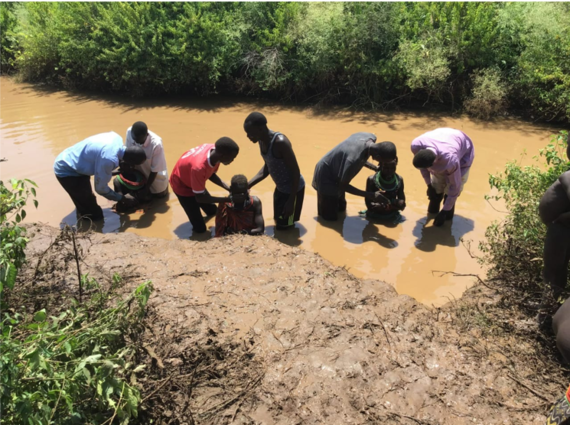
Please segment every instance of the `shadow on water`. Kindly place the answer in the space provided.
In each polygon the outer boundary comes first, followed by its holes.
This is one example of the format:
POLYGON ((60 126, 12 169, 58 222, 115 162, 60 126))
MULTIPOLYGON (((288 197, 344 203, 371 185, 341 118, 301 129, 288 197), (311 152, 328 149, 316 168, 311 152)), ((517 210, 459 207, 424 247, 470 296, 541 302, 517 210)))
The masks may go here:
POLYGON ((418 220, 413 230, 413 234, 416 238, 415 245, 419 250, 426 252, 432 252, 436 250, 437 245, 452 247, 458 247, 461 237, 474 230, 474 224, 473 220, 457 215, 455 215, 452 221, 447 221, 440 227, 433 226, 433 216, 424 217, 418 220))
POLYGON ((165 214, 171 207, 167 204, 170 195, 168 195, 163 198, 157 199, 153 199, 148 205, 143 208, 144 212, 138 218, 133 220, 129 214, 119 214, 120 226, 118 231, 123 231, 130 227, 131 228, 136 228, 140 229, 149 228, 156 218, 156 214, 165 214))
POLYGON ((322 226, 336 231, 346 242, 358 245, 368 241, 374 241, 378 243, 382 246, 389 249, 397 247, 399 242, 382 234, 380 228, 383 227, 395 227, 400 223, 380 222, 374 222, 360 216, 348 216, 343 212, 339 214, 337 221, 327 221, 318 216, 313 218, 322 226))
MULTIPOLYGON (((205 241, 210 239, 214 237, 214 227, 210 228, 203 233, 197 233, 193 232, 193 228, 191 223, 189 221, 185 221, 174 229, 174 233, 178 238, 183 239, 189 239, 195 241, 205 241)), ((209 224, 214 224, 215 216, 208 216, 203 218, 206 224, 206 228, 209 224)))
POLYGON ((362 242, 373 241, 388 249, 396 248, 398 245, 397 241, 380 233, 382 227, 389 228, 394 228, 400 225, 406 220, 404 216, 400 216, 398 219, 390 220, 373 220, 363 217, 361 218, 367 223, 362 232, 362 242))
POLYGON ((300 246, 303 242, 301 238, 307 233, 307 229, 301 224, 297 222, 294 227, 286 230, 276 230, 274 225, 266 227, 265 232, 266 235, 271 236, 283 243, 290 246, 295 247, 300 246))
POLYGON ((132 220, 129 214, 118 214, 110 208, 103 208, 104 219, 97 221, 92 221, 88 219, 77 220, 75 209, 72 211, 61 220, 60 227, 67 225, 76 227, 79 232, 85 232, 89 230, 100 233, 114 233, 123 232, 130 228, 138 228, 140 229, 149 228, 156 218, 156 214, 163 214, 167 212, 170 207, 168 203, 169 196, 159 199, 155 199, 144 207, 144 211, 138 219, 132 220))
MULTIPOLYGON (((45 85, 28 83, 15 89, 25 94, 40 97, 55 95, 62 96, 66 102, 81 104, 96 101, 121 110, 123 114, 132 111, 151 110, 157 108, 170 108, 174 110, 193 111, 211 113, 220 112, 228 108, 236 108, 246 114, 254 110, 263 110, 268 113, 278 113, 282 111, 294 111, 318 118, 362 125, 370 125, 385 123, 392 130, 399 130, 403 125, 423 131, 446 125, 447 120, 454 115, 449 111, 434 111, 432 104, 421 108, 399 108, 393 111, 356 109, 350 106, 324 105, 309 102, 301 103, 286 102, 267 99, 254 99, 239 95, 216 95, 205 97, 193 94, 175 94, 136 98, 123 95, 88 91, 64 90, 45 85)), ((484 122, 485 126, 497 130, 515 130, 541 134, 546 128, 551 129, 552 125, 532 123, 532 127, 523 121, 508 117, 500 117, 494 120, 484 122)))

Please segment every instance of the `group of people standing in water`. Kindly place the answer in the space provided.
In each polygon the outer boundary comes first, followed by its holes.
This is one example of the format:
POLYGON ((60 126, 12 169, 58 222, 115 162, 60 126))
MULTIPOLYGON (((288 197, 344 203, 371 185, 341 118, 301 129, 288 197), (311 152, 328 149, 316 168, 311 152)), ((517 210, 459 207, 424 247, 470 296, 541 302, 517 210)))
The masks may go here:
MULTIPOLYGON (((226 136, 215 142, 194 147, 182 155, 169 175, 161 138, 139 120, 126 130, 126 145, 115 131, 92 136, 64 150, 55 160, 54 169, 56 177, 76 205, 78 219, 86 217, 94 221, 102 219, 103 214, 91 187, 90 177, 94 176, 95 192, 116 203, 116 210, 126 212, 154 198, 164 198, 169 194, 168 183, 186 213, 195 233, 203 233, 207 230, 202 212, 209 216, 216 216, 216 237, 234 233, 263 234, 265 227, 260 199, 250 194, 250 189, 270 175, 274 182, 273 215, 277 230, 288 230, 301 218, 306 182, 301 173, 291 142, 284 134, 269 129, 266 116, 254 111, 244 121, 244 131, 251 142, 259 144, 264 166, 249 180, 242 174, 235 175, 228 184, 215 174, 221 165, 230 165, 239 153, 239 144, 226 136), (211 196, 206 187, 207 180, 229 192, 226 196, 211 196), (108 186, 114 174, 113 189, 108 186)), ((312 184, 317 193, 318 214, 323 220, 334 221, 347 208, 346 193, 364 198, 368 210, 361 212, 371 219, 392 220, 406 207, 403 178, 396 173, 398 159, 396 145, 388 141, 378 143, 374 133, 360 132, 352 135, 329 151, 315 166, 312 184), (367 179, 364 191, 352 185, 352 181, 364 167, 376 172, 367 179)), ((539 324, 552 323, 559 349, 566 361, 570 362, 570 298, 560 306, 559 298, 566 286, 570 259, 570 171, 567 171, 549 188, 541 200, 539 210, 541 219, 548 228, 544 251, 544 280, 546 288, 540 305, 539 324)), ((434 226, 440 226, 454 216, 455 204, 467 181, 474 158, 474 146, 470 138, 462 131, 450 128, 439 128, 420 135, 412 141, 413 164, 420 172, 427 186, 428 213, 434 215, 434 226)), ((570 389, 551 410, 547 424, 570 424, 570 389)))
MULTIPOLYGON (((117 133, 109 132, 92 136, 64 150, 55 160, 54 169, 57 179, 75 204, 78 218, 86 217, 94 221, 102 219, 103 214, 91 187, 90 176, 94 176, 95 190, 101 196, 117 202, 115 209, 120 212, 129 212, 140 204, 168 195, 168 183, 192 224, 193 233, 203 233, 207 230, 203 214, 210 216, 216 215, 216 237, 233 233, 264 234, 264 225, 261 201, 250 193, 251 188, 270 175, 274 182, 273 215, 277 231, 293 227, 300 218, 304 200, 305 184, 290 140, 284 134, 269 129, 266 117, 258 112, 253 112, 245 119, 243 128, 249 140, 259 145, 264 165, 249 181, 243 174, 235 175, 228 185, 216 173, 221 165, 230 165, 239 153, 239 145, 229 137, 222 137, 214 143, 199 145, 185 152, 176 163, 169 176, 161 137, 149 130, 145 123, 138 121, 127 129, 125 146, 117 133), (227 196, 211 196, 206 187, 207 180, 227 191, 227 196), (113 190, 108 186, 114 175, 113 190)), ((364 198, 367 208, 363 213, 371 219, 392 220, 406 207, 403 178, 395 172, 398 161, 396 145, 387 141, 378 143, 375 134, 364 132, 351 135, 327 153, 315 166, 312 184, 317 193, 318 215, 325 220, 333 221, 338 219, 338 214, 346 210, 346 193, 364 198), (353 186, 352 181, 364 166, 376 172, 367 179, 365 191, 353 186)), ((426 183, 429 202, 428 212, 435 215, 434 225, 438 226, 453 218, 455 203, 467 180, 474 157, 473 142, 460 130, 440 128, 421 135, 412 141, 413 164, 421 173, 426 183)))

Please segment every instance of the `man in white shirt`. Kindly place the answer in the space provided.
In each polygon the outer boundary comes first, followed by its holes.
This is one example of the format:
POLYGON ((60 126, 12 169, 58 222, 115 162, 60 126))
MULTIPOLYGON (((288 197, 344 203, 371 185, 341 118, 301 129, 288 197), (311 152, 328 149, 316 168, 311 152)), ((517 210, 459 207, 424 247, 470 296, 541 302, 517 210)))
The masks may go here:
POLYGON ((127 130, 126 137, 126 146, 141 146, 145 152, 147 159, 144 163, 135 167, 145 175, 147 182, 145 187, 140 195, 144 197, 149 194, 153 197, 158 198, 162 198, 168 194, 168 175, 162 140, 159 136, 148 129, 147 125, 143 122, 137 121, 127 130))

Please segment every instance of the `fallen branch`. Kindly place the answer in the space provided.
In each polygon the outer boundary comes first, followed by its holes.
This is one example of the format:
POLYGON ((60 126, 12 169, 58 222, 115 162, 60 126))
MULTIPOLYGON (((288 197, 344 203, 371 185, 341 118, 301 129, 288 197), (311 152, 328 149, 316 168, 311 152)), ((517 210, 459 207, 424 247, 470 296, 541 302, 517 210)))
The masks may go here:
POLYGON ((226 401, 224 401, 210 408, 201 414, 202 416, 206 415, 210 415, 232 404, 237 400, 246 394, 259 383, 264 376, 263 373, 254 380, 250 381, 244 390, 234 397, 226 401))
POLYGON ((549 403, 552 401, 546 396, 538 392, 518 379, 512 375, 511 374, 507 374, 507 378, 508 377, 531 392, 531 393, 545 401, 549 403))
POLYGON ((164 382, 158 387, 154 390, 141 401, 141 405, 143 403, 154 395, 159 391, 169 382, 172 377, 172 375, 164 379, 164 382))
POLYGON ((485 281, 483 281, 478 274, 463 274, 450 271, 432 270, 432 275, 435 273, 439 273, 441 274, 437 277, 442 277, 449 274, 456 277, 473 277, 477 278, 478 282, 489 289, 494 290, 498 289, 488 285, 485 281))

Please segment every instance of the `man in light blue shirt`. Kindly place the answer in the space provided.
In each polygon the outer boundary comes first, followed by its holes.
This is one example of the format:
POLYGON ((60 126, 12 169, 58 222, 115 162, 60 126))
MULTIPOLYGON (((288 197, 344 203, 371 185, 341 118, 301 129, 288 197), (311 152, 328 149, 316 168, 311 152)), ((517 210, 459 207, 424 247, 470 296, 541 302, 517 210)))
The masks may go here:
POLYGON ((97 204, 96 198, 91 187, 90 176, 94 176, 95 184, 95 191, 100 195, 110 200, 117 201, 127 206, 134 203, 134 198, 130 195, 123 195, 115 192, 107 185, 112 177, 112 173, 122 162, 132 165, 140 165, 147 159, 143 149, 138 146, 125 148, 121 136, 114 132, 110 132, 94 135, 68 148, 58 155, 54 164, 54 171, 57 179, 70 196, 76 207, 78 218, 87 216, 93 220, 99 220, 103 218, 102 208, 97 204))

